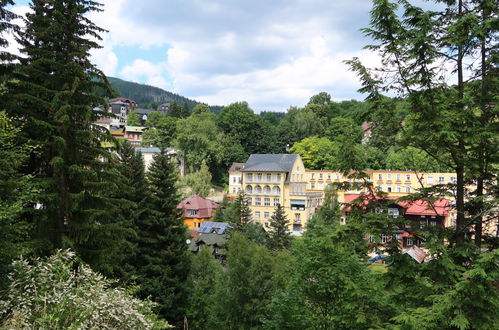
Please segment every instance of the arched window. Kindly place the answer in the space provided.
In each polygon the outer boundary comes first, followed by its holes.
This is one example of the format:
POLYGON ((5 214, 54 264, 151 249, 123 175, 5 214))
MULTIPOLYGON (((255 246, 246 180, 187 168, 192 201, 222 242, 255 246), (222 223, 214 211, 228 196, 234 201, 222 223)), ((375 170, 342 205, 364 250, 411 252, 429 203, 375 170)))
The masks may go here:
POLYGON ((247 185, 246 188, 245 193, 248 194, 252 194, 252 192, 253 190, 251 185, 247 185))
POLYGON ((271 191, 271 188, 269 186, 265 186, 264 189, 264 194, 266 195, 270 195, 271 191))
POLYGON ((272 189, 273 195, 280 195, 280 187, 276 186, 275 185, 272 189))
POLYGON ((256 194, 260 194, 262 193, 262 189, 261 186, 257 185, 255 188, 255 192, 256 194))

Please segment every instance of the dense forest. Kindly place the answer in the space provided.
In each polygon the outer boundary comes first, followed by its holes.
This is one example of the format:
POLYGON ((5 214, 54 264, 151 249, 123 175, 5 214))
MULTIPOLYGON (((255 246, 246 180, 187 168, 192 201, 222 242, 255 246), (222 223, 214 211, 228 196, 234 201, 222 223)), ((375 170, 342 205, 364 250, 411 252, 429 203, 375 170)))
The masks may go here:
POLYGON ((118 140, 93 124, 106 113, 93 110, 114 94, 105 77, 90 61, 89 51, 97 47, 104 31, 89 20, 89 14, 102 8, 97 2, 86 0, 33 0, 23 29, 12 23, 18 17, 10 10, 13 0, 0 0, 0 48, 8 45, 4 34, 13 32, 24 56, 18 57, 1 50, 0 54, 0 327, 9 329, 122 328, 155 329, 172 327, 188 329, 495 329, 499 323, 499 237, 484 230, 484 225, 498 221, 498 45, 498 2, 465 0, 441 2, 442 9, 424 10, 404 1, 374 0, 370 26, 362 31, 374 42, 366 47, 384 59, 380 68, 367 67, 356 58, 347 62, 358 75, 367 100, 334 102, 326 91, 312 96, 305 107, 291 107, 285 114, 255 113, 246 102, 236 102, 215 113, 205 104, 175 104, 166 115, 156 112, 147 119, 150 128, 144 136, 144 144, 162 148, 146 172, 142 155, 124 140, 118 140), (266 230, 253 219, 244 194, 233 200, 224 200, 214 219, 230 224, 223 261, 214 258, 209 248, 192 255, 187 249, 188 233, 177 205, 180 200, 179 185, 189 185, 202 196, 212 184, 224 185, 228 168, 233 161, 245 161, 251 153, 299 153, 309 169, 338 169, 367 187, 369 194, 350 203, 344 216, 335 190, 352 188, 349 181, 327 188, 323 204, 309 222, 302 238, 292 237, 286 229, 290 221, 278 205, 266 230), (367 256, 376 246, 364 238, 370 234, 378 243, 382 234, 394 238, 398 228, 406 228, 405 220, 387 213, 382 196, 365 177, 364 170, 381 168, 456 172, 457 182, 421 189, 403 200, 425 199, 430 204, 443 195, 454 200, 455 227, 417 227, 430 258, 420 264, 402 251, 396 239, 389 240, 385 250, 387 264, 371 266, 367 256), (180 180, 176 166, 164 150, 171 145, 183 151, 189 174, 180 180), (448 70, 437 70, 442 63, 448 70), (472 182, 477 189, 466 189, 472 182))

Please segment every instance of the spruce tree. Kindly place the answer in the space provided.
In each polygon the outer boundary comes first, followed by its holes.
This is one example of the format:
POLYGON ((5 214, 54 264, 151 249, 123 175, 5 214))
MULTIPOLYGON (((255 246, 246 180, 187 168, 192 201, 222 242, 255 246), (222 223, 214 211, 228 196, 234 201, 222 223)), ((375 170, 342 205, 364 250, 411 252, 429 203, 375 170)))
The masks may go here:
POLYGON ((140 287, 139 296, 143 298, 150 296, 152 300, 158 303, 158 312, 170 322, 176 325, 181 325, 185 313, 187 294, 187 279, 190 267, 190 260, 188 254, 186 242, 187 237, 186 228, 183 224, 181 213, 176 207, 180 199, 176 186, 178 176, 175 164, 164 151, 154 156, 153 161, 146 176, 149 186, 147 195, 140 207, 144 210, 137 220, 137 225, 138 236, 137 240, 138 248, 134 266, 136 267, 138 276, 137 281, 140 287))
POLYGON ((53 1, 33 0, 31 10, 26 16, 26 27, 17 38, 23 54, 13 72, 13 77, 8 84, 7 110, 14 118, 23 118, 24 125, 20 139, 36 145, 38 149, 30 155, 30 160, 24 172, 36 174, 36 181, 41 191, 39 201, 42 207, 33 214, 26 214, 36 227, 41 238, 46 240, 45 250, 48 254, 52 248, 73 247, 83 259, 100 271, 110 275, 114 263, 119 261, 120 247, 130 232, 122 218, 118 215, 123 201, 115 196, 121 182, 120 174, 113 169, 111 163, 104 160, 112 158, 100 144, 111 138, 92 124, 103 114, 93 110, 94 106, 105 104, 105 100, 91 93, 98 87, 106 87, 105 77, 90 61, 89 51, 100 46, 94 40, 101 40, 99 34, 104 31, 88 20, 88 14, 100 10, 100 4, 87 0, 53 1))
POLYGON ((1 49, 8 46, 8 42, 4 37, 4 33, 15 32, 19 32, 19 27, 11 22, 18 17, 16 14, 6 8, 6 6, 15 4, 12 0, 0 0, 0 79, 2 79, 4 74, 6 74, 11 65, 12 60, 15 59, 13 55, 1 49))
POLYGON ((182 110, 180 106, 175 102, 175 101, 171 103, 168 110, 168 116, 179 118, 183 117, 182 116, 181 114, 182 110))
POLYGON ((252 222, 252 214, 251 210, 248 205, 246 197, 243 191, 241 191, 235 201, 236 218, 233 220, 236 230, 240 231, 244 231, 248 225, 252 222))
POLYGON ((270 249, 275 250, 281 250, 289 248, 291 244, 291 238, 288 229, 290 222, 285 213, 283 208, 280 204, 276 207, 275 211, 270 220, 269 227, 270 227, 269 234, 268 245, 270 249))
POLYGON ((190 114, 189 108, 186 102, 184 102, 181 109, 180 113, 180 117, 183 118, 188 117, 190 114))

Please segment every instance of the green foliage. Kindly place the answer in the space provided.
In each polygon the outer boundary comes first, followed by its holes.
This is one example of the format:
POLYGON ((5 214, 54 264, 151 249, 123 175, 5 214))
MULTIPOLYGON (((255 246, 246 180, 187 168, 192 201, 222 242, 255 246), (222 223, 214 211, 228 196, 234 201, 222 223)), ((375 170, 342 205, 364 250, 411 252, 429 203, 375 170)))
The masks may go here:
MULTIPOLYGON (((177 118, 162 115, 160 116, 154 116, 152 122, 154 125, 142 134, 142 146, 148 147, 152 146, 164 149, 171 147, 175 138, 177 129, 177 118)), ((148 119, 147 124, 151 124, 151 119, 148 119)), ((156 113, 154 111, 151 115, 156 113)))
POLYGON ((141 120, 139 115, 135 109, 133 109, 127 116, 127 125, 130 126, 141 126, 141 120))
POLYGON ((210 108, 205 104, 198 104, 193 108, 192 113, 193 114, 199 114, 205 112, 211 112, 210 108))
POLYGON ((212 177, 206 164, 207 163, 203 161, 199 170, 195 172, 187 174, 182 178, 182 185, 189 189, 189 195, 195 194, 200 196, 204 198, 210 195, 211 189, 212 189, 211 180, 212 177))
POLYGON ((362 329, 382 327, 382 306, 379 297, 382 293, 378 289, 375 278, 370 271, 367 264, 350 251, 331 244, 327 236, 313 238, 308 238, 296 243, 295 260, 288 271, 293 277, 286 289, 274 298, 269 308, 269 316, 265 322, 265 328, 272 329, 362 329))
POLYGON ((223 299, 222 303, 225 311, 225 327, 250 329, 259 327, 264 316, 267 312, 266 307, 273 295, 275 287, 275 283, 272 276, 274 265, 274 261, 268 250, 264 247, 251 242, 236 232, 231 238, 228 243, 227 268, 223 299))
POLYGON ((197 102, 174 93, 164 90, 160 88, 138 83, 126 81, 118 78, 108 77, 108 79, 112 86, 118 91, 120 95, 134 100, 140 104, 150 104, 155 103, 160 104, 168 102, 187 103, 190 109, 191 108, 198 104, 197 102))
POLYGON ((166 117, 162 112, 156 111, 152 111, 154 112, 149 113, 146 123, 147 127, 156 127, 161 123, 159 122, 164 122, 166 117))
POLYGON ((190 289, 188 307, 186 315, 190 329, 218 329, 224 326, 223 321, 217 311, 221 304, 218 296, 223 290, 224 271, 221 265, 213 257, 210 253, 211 249, 207 248, 201 250, 198 254, 193 257, 192 266, 188 281, 190 289))
POLYGON ((355 143, 360 144, 362 140, 363 134, 362 128, 357 124, 351 118, 339 117, 332 118, 328 127, 325 134, 331 141, 335 141, 342 142, 346 140, 349 140, 355 143))
POLYGON ((152 311, 154 304, 136 299, 123 289, 115 286, 114 282, 105 278, 77 259, 74 253, 68 250, 58 250, 55 254, 45 260, 37 259, 33 265, 24 260, 14 261, 10 277, 12 282, 5 296, 7 300, 0 300, 0 327, 5 328, 30 328, 53 329, 100 328, 117 329, 126 325, 133 328, 148 329, 169 328, 168 324, 156 316, 152 311))
POLYGON ((294 144, 290 151, 290 152, 300 154, 306 168, 311 170, 326 169, 339 169, 340 165, 338 161, 339 145, 325 137, 320 138, 316 136, 312 136, 304 139, 294 144))
POLYGON ((408 146, 410 147, 402 148, 390 147, 386 156, 386 168, 393 170, 411 170, 423 172, 450 172, 452 169, 440 164, 423 151, 419 149, 408 146))
POLYGON ((252 213, 250 207, 249 209, 247 198, 242 190, 238 195, 238 196, 235 200, 235 213, 236 217, 232 221, 234 226, 237 231, 243 232, 248 225, 252 222, 252 213))
POLYGON ((137 233, 137 252, 132 264, 137 270, 137 282, 140 288, 138 292, 139 297, 145 298, 150 296, 152 300, 158 303, 158 312, 171 323, 178 326, 182 323, 186 308, 187 294, 187 278, 190 266, 190 261, 185 242, 187 235, 180 212, 176 208, 180 198, 176 189, 177 176, 176 167, 166 153, 162 152, 154 156, 153 161, 147 173, 148 191, 146 198, 140 206, 143 210, 136 223, 137 233))
POLYGON ((268 243, 269 249, 274 250, 279 250, 288 249, 291 244, 291 239, 289 229, 290 222, 285 213, 283 207, 279 204, 276 208, 274 213, 271 218, 269 224, 269 236, 268 243))

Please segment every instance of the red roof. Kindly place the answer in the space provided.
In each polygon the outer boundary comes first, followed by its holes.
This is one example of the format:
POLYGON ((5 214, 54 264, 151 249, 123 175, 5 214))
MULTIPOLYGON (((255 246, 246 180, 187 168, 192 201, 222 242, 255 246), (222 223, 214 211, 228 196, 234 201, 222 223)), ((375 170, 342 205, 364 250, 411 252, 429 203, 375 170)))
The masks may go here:
POLYGON ((219 207, 219 204, 212 201, 208 199, 203 198, 197 195, 192 196, 187 198, 183 200, 177 205, 177 209, 184 209, 184 216, 190 218, 209 218, 212 216, 213 210, 219 207), (197 210, 197 214, 193 215, 189 215, 187 210, 197 210))
MULTIPOLYGON (((404 215, 414 215, 447 216, 449 213, 449 208, 450 204, 449 200, 441 198, 443 199, 436 200, 432 205, 427 201, 421 199, 413 201, 403 201, 397 202, 395 203, 405 209, 404 215)), ((365 195, 356 194, 352 195, 346 195, 344 204, 349 204, 356 199, 360 198, 364 199, 360 205, 366 207, 370 199, 372 199, 372 195, 365 195)), ((381 199, 388 200, 395 200, 399 197, 391 196, 386 196, 384 197, 376 196, 377 201, 381 199)), ((350 211, 350 208, 347 208, 346 212, 350 211)))

